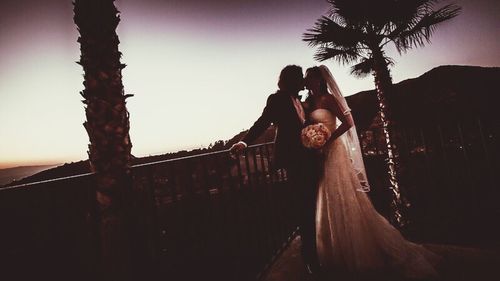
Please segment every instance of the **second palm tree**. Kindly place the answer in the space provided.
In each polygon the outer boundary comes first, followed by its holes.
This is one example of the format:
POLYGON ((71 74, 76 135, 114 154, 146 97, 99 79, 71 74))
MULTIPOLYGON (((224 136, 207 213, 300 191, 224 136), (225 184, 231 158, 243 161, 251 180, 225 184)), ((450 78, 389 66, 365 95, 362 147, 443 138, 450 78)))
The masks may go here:
POLYGON ((304 33, 303 40, 308 42, 310 46, 318 47, 315 59, 319 61, 333 59, 343 64, 353 64, 351 74, 362 77, 372 73, 374 77, 379 108, 380 120, 385 139, 387 155, 388 173, 393 199, 391 204, 392 210, 391 222, 401 227, 408 222, 401 212, 404 208, 397 173, 397 152, 394 147, 391 135, 391 121, 387 98, 391 96, 392 82, 389 67, 394 61, 385 54, 384 47, 389 43, 393 43, 400 54, 414 47, 423 46, 429 42, 436 25, 457 16, 461 8, 453 4, 446 5, 438 9, 433 9, 436 0, 327 0, 332 5, 329 13, 317 20, 313 28, 304 33))

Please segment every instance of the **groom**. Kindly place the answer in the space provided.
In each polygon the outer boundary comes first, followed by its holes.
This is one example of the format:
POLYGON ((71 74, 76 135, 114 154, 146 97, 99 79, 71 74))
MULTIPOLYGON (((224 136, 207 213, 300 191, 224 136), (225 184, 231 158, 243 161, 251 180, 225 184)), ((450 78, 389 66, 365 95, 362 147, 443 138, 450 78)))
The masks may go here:
POLYGON ((305 122, 305 113, 298 96, 299 91, 304 90, 304 80, 301 66, 289 65, 281 70, 278 84, 279 90, 268 97, 266 105, 261 115, 240 142, 233 145, 230 150, 233 155, 239 153, 258 138, 272 123, 277 126, 277 133, 275 141, 275 168, 285 168, 290 183, 298 192, 299 214, 300 212, 299 232, 301 236, 301 247, 302 255, 308 274, 319 274, 319 264, 316 251, 316 239, 315 222, 316 200, 318 186, 317 182, 320 169, 316 166, 320 163, 315 158, 316 154, 306 149, 301 143, 300 135, 305 122))

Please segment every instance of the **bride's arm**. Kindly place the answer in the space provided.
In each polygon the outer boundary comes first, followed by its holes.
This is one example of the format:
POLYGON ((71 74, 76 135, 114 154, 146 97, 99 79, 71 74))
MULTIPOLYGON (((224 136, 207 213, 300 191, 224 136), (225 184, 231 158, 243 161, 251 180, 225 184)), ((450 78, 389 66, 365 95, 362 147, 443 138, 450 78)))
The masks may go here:
POLYGON ((330 111, 341 121, 341 125, 339 126, 333 131, 329 141, 330 142, 334 140, 339 137, 350 129, 354 125, 354 121, 352 115, 350 111, 342 112, 335 100, 331 95, 325 95, 321 97, 321 102, 324 107, 330 111))

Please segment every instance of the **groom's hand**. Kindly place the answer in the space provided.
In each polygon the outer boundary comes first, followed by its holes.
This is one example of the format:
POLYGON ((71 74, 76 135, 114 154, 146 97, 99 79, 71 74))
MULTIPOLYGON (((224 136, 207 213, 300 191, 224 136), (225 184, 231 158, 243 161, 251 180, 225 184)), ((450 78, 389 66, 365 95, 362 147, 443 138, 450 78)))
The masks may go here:
POLYGON ((245 143, 240 141, 240 142, 237 143, 232 145, 230 149, 230 154, 232 158, 236 158, 236 156, 244 150, 247 146, 245 143))

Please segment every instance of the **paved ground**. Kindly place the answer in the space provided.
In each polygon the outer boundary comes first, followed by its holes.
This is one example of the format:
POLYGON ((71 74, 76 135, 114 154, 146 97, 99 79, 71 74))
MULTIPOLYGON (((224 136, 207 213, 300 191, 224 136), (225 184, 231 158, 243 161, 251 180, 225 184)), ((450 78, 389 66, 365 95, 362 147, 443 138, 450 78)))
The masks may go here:
MULTIPOLYGON (((441 280, 446 281, 500 281, 500 256, 498 252, 479 249, 445 245, 441 245, 425 244, 426 247, 444 257, 444 261, 440 268, 441 280)), ((263 281, 309 281, 304 269, 299 250, 300 246, 300 238, 296 237, 289 246, 275 262, 262 278, 263 281)), ((328 276, 319 281, 344 280, 353 280, 353 278, 344 276, 328 276)), ((367 278, 367 280, 398 280, 398 279, 382 278, 367 278)))

